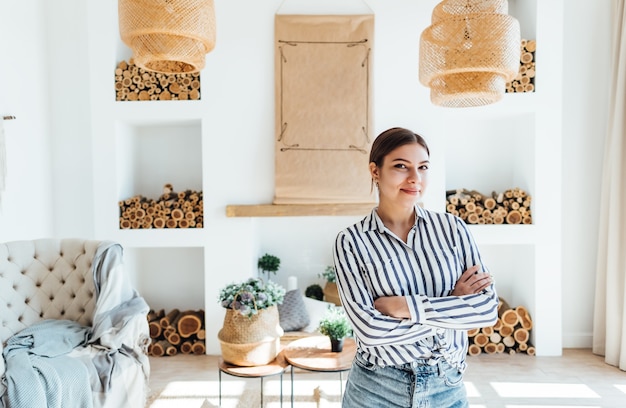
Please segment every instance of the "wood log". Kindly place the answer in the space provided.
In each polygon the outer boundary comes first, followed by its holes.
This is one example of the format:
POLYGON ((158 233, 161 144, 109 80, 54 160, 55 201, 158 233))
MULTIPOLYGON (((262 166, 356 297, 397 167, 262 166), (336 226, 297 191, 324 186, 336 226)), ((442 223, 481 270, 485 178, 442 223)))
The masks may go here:
POLYGON ((513 336, 509 335, 510 336, 503 337, 502 340, 502 344, 507 347, 510 348, 514 347, 516 344, 516 342, 513 336))
POLYGON ((472 356, 474 356, 478 355, 482 353, 482 348, 479 346, 475 344, 470 344, 468 348, 468 354, 472 356))
POLYGON ((176 331, 175 327, 170 325, 171 326, 167 326, 163 331, 163 335, 166 339, 168 337, 172 334, 176 332, 176 331))
POLYGON ((166 340, 161 340, 154 343, 152 349, 152 355, 155 356, 160 357, 166 355, 169 349, 170 354, 172 345, 166 340))
POLYGON ((493 329, 497 332, 499 332, 503 324, 501 319, 498 317, 496 320, 496 322, 493 327, 493 329))
POLYGON ((160 324, 162 328, 166 328, 169 327, 179 314, 180 310, 176 308, 174 308, 162 318, 160 320, 160 324))
POLYGON ((469 329, 467 333, 468 337, 473 337, 480 332, 480 329, 478 328, 474 328, 476 329, 469 329))
POLYGON ((514 331, 513 336, 517 343, 522 344, 524 344, 528 342, 530 335, 529 337, 529 332, 528 330, 523 328, 519 328, 514 331))
MULTIPOLYGON (((200 329, 196 334, 196 338, 200 340, 204 340, 206 337, 206 333, 205 329, 200 329)), ((204 318, 203 321, 204 323, 204 318)))
POLYGON ((204 341, 199 340, 194 342, 192 346, 192 350, 193 354, 198 355, 206 354, 206 347, 204 341))
POLYGON ((533 328, 532 319, 531 321, 530 315, 525 307, 521 306, 517 306, 515 309, 517 316, 518 314, 519 321, 523 329, 529 330, 533 328))
POLYGON ((178 352, 178 348, 174 345, 169 345, 165 350, 165 354, 169 356, 172 356, 177 354, 178 352))
POLYGON ((148 322, 150 337, 154 339, 160 337, 162 333, 162 328, 157 319, 152 321, 148 322))
POLYGON ((189 340, 187 341, 185 341, 180 344, 180 352, 183 354, 191 354, 192 352, 192 350, 193 342, 189 340))
POLYGON ((498 312, 499 315, 503 325, 509 327, 513 327, 517 325, 519 321, 518 314, 514 309, 509 309, 507 310, 503 310, 498 312))
POLYGON ((502 337, 512 336, 515 328, 514 326, 503 325, 500 329, 499 332, 502 337))
POLYGON ((509 224, 520 224, 522 220, 522 217, 519 211, 515 210, 511 210, 513 211, 509 211, 508 215, 506 217, 506 222, 509 224))
POLYGON ((497 345, 493 343, 487 343, 483 348, 484 352, 488 354, 495 354, 497 351, 497 345))
POLYGON ((199 332, 204 325, 204 311, 187 311, 183 313, 182 312, 180 318, 176 320, 176 325, 178 332, 182 338, 187 338, 199 332))
POLYGON ((479 346, 479 347, 483 347, 487 344, 489 343, 489 337, 483 333, 479 333, 473 337, 473 344, 475 344, 479 346))
POLYGON ((175 345, 180 345, 181 341, 181 337, 178 332, 177 332, 174 330, 166 336, 167 341, 171 344, 177 346, 175 345))
POLYGON ((165 316, 165 312, 163 308, 158 311, 152 309, 148 312, 147 316, 147 320, 150 322, 157 320, 157 321, 161 319, 161 318, 165 316))

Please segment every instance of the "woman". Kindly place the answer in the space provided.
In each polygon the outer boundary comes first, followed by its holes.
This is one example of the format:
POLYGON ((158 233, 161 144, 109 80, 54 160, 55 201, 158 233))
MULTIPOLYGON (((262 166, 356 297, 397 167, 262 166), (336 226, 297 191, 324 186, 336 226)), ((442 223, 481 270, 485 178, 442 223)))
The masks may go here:
POLYGON ((334 258, 341 301, 352 324, 357 344, 357 353, 348 379, 343 401, 343 408, 386 407, 469 407, 462 379, 468 343, 466 330, 494 325, 497 318, 498 299, 491 279, 466 224, 459 218, 449 214, 428 211, 417 205, 428 184, 429 150, 423 137, 403 128, 392 128, 380 134, 372 144, 369 166, 372 180, 378 191, 378 206, 364 219, 340 232, 335 241, 334 258))

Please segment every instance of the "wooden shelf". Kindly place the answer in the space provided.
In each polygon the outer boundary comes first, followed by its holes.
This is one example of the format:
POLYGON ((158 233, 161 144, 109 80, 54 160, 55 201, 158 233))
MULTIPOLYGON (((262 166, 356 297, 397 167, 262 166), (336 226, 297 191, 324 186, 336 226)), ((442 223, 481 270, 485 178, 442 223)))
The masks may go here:
POLYGON ((360 215, 364 216, 370 213, 376 203, 359 203, 357 204, 273 204, 251 205, 227 205, 225 214, 229 217, 273 217, 296 216, 345 216, 360 215))

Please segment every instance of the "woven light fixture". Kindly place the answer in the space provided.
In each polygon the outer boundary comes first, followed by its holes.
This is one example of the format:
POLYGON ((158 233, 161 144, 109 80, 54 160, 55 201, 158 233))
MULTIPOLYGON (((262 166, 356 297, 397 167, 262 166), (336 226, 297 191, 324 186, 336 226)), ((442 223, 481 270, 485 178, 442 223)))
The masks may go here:
POLYGON ((122 41, 131 48, 135 65, 143 69, 170 74, 199 72, 205 65, 205 55, 215 47, 215 16, 213 0, 118 0, 119 28, 122 41))
POLYGON ((431 100, 434 104, 447 107, 465 107, 485 105, 499 101, 505 93, 506 83, 514 79, 519 70, 521 40, 519 22, 508 14, 508 0, 444 0, 434 8, 432 15, 432 24, 422 32, 420 40, 420 53, 419 76, 420 82, 431 89, 431 100))

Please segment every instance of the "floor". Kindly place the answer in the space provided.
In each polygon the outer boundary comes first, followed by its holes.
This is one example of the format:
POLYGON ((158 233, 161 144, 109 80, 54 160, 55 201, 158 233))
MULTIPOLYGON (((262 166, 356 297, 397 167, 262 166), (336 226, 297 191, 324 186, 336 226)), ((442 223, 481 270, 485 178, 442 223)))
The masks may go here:
MULTIPOLYGON (((465 380, 471 408, 543 408, 547 407, 626 408, 626 373, 605 363, 603 357, 592 354, 589 349, 565 349, 561 357, 540 357, 523 354, 509 355, 500 354, 468 356, 468 369, 465 380)), ((161 394, 163 398, 147 404, 150 408, 173 407, 205 408, 218 406, 219 383, 216 356, 177 355, 166 357, 151 357, 151 377, 150 384, 152 399, 161 394)), ((296 370, 294 377, 294 395, 296 407, 340 407, 340 381, 337 373, 320 374, 296 370), (317 403, 310 397, 317 392, 317 403), (320 405, 320 391, 325 403, 320 405)), ((222 374, 222 406, 245 408, 259 405, 260 381, 256 379, 234 377, 222 374), (250 395, 256 396, 253 404, 247 399, 250 395)), ((280 376, 264 378, 264 407, 280 407, 280 376)), ((284 407, 289 407, 291 391, 290 374, 289 369, 282 378, 284 407)), ((343 374, 344 383, 347 374, 343 374)))

